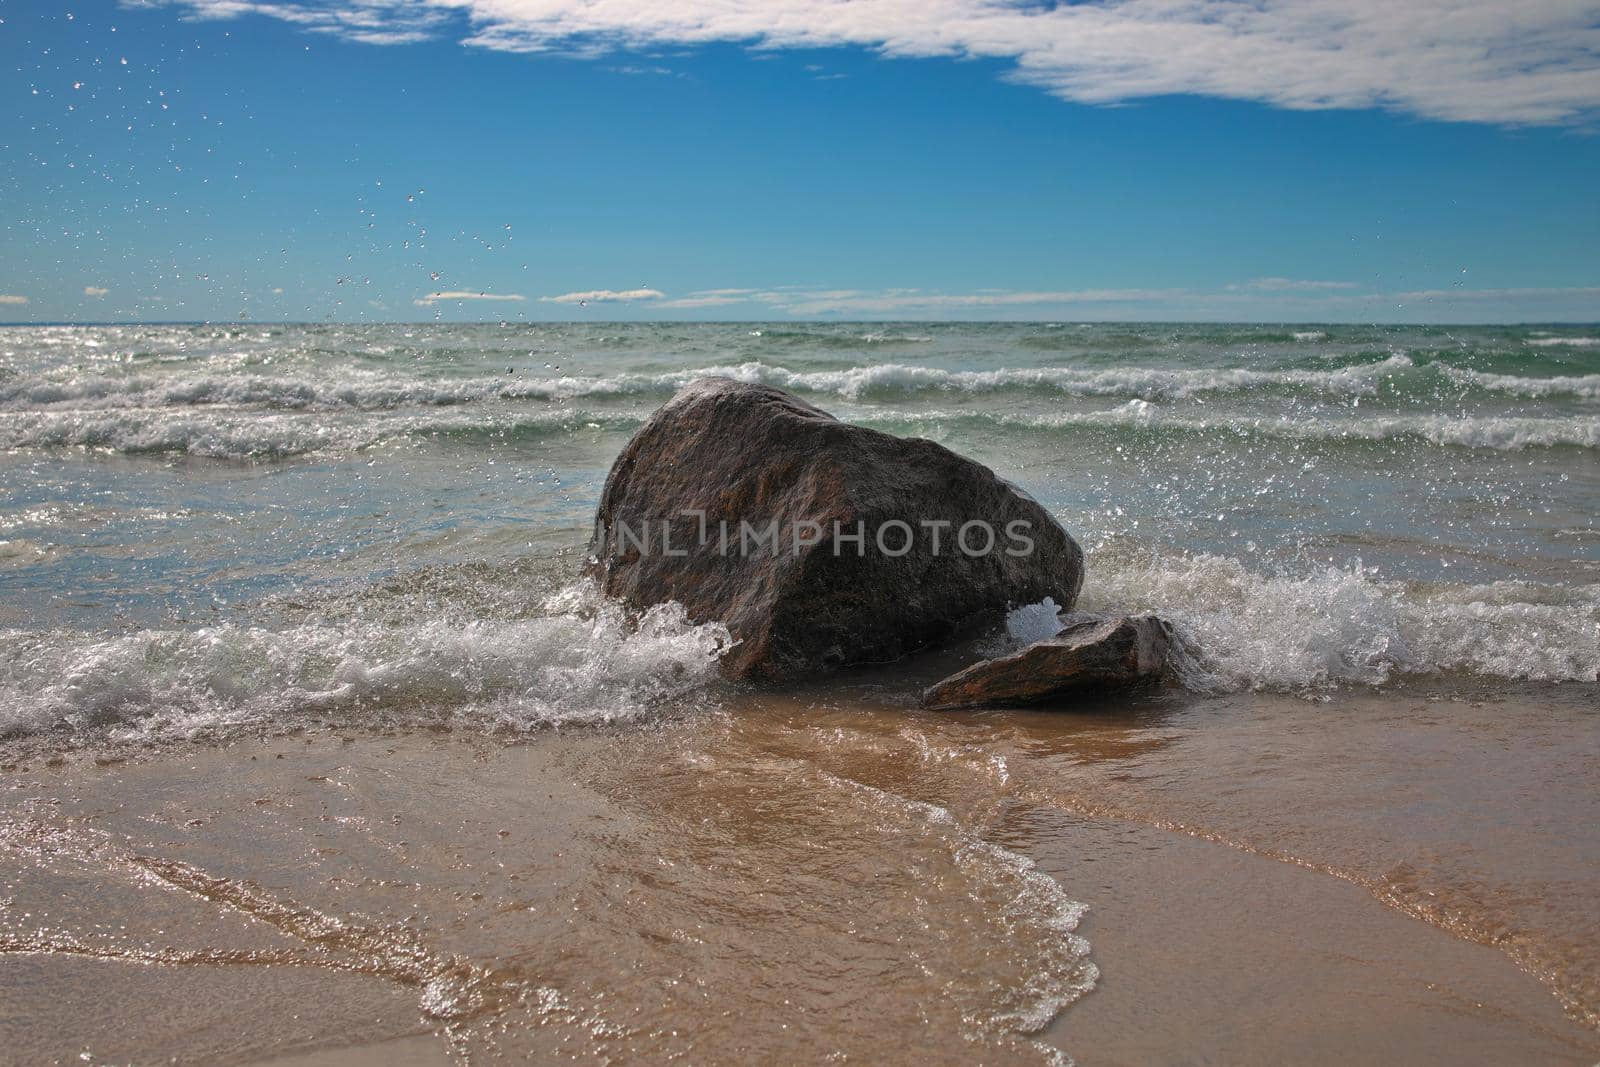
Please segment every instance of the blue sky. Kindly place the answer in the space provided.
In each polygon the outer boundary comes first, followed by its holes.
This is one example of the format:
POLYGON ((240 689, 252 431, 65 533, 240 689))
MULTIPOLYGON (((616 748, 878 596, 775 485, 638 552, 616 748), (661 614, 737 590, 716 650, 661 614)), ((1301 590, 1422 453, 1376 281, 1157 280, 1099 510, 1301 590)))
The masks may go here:
POLYGON ((1552 1, 1514 6, 1470 0, 1238 3, 1233 0, 1108 0, 1059 8, 952 0, 756 0, 742 5, 483 0, 185 0, 133 3, 1 3, 0 222, 0 321, 216 320, 873 319, 1144 319, 1446 322, 1600 320, 1600 5, 1552 1))

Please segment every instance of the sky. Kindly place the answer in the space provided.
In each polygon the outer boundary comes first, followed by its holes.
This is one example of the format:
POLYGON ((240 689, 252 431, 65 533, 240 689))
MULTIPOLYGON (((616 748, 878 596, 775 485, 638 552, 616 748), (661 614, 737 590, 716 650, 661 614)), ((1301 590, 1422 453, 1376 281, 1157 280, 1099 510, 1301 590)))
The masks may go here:
POLYGON ((1100 0, 1058 5, 1030 0, 153 0, 0 0, 0 322, 943 319, 1437 322, 1600 321, 1600 0, 1100 0))

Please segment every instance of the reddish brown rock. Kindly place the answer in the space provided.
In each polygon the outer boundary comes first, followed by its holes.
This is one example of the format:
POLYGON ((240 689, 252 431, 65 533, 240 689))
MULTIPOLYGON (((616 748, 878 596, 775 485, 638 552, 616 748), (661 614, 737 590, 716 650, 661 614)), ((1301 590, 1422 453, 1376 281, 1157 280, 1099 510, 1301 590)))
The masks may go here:
POLYGON ((1069 611, 1082 582, 1082 554, 1077 544, 1040 505, 986 468, 928 440, 902 438, 846 424, 787 392, 710 377, 686 386, 638 431, 612 466, 598 510, 588 569, 608 594, 639 610, 668 600, 681 602, 694 622, 725 622, 738 642, 722 663, 731 676, 773 680, 855 664, 889 661, 1002 617, 1009 608, 1050 598, 1069 611), (777 551, 761 550, 776 523, 777 551), (985 523, 995 542, 985 553, 983 529, 985 523))
POLYGON ((1174 638, 1170 623, 1153 615, 1083 622, 1007 656, 979 662, 935 684, 923 693, 923 706, 942 710, 989 705, 1023 705, 1069 700, 1073 695, 1122 689, 1160 681, 1167 672, 1174 638))

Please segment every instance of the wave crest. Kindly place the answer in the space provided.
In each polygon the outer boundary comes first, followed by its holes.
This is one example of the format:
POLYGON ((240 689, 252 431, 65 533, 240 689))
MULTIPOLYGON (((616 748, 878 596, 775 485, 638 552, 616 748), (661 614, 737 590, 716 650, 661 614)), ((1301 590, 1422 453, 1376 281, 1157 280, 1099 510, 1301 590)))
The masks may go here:
POLYGON ((679 604, 659 605, 635 620, 584 582, 546 599, 538 617, 461 622, 437 619, 402 625, 360 622, 312 623, 278 630, 232 624, 189 630, 148 630, 108 637, 72 631, 0 631, 0 736, 107 729, 116 738, 157 739, 221 727, 290 723, 306 719, 415 719, 523 731, 545 726, 635 721, 652 715, 664 702, 689 697, 707 686, 732 638, 721 624, 692 625, 679 604))
POLYGON ((1359 565, 1267 574, 1252 571, 1235 559, 1207 554, 1115 558, 1102 553, 1089 575, 1079 608, 1090 611, 1153 611, 1172 619, 1193 640, 1201 655, 1182 670, 1186 686, 1202 691, 1249 689, 1301 690, 1340 684, 1383 685, 1395 675, 1458 672, 1499 679, 1594 682, 1600 674, 1600 585, 1565 587, 1510 580, 1478 585, 1427 585, 1382 579, 1376 570, 1359 565))
POLYGON ((1154 402, 1264 390, 1289 390, 1343 398, 1376 396, 1380 389, 1446 388, 1509 394, 1531 398, 1559 397, 1600 398, 1600 375, 1533 377, 1482 372, 1434 362, 1419 365, 1405 354, 1327 369, 1216 367, 1005 367, 986 370, 952 370, 941 367, 892 363, 803 371, 755 360, 652 373, 585 375, 405 378, 379 371, 345 367, 336 375, 271 376, 258 374, 151 375, 17 376, 0 386, 0 411, 167 409, 210 407, 299 411, 376 410, 463 405, 495 400, 561 402, 587 398, 663 398, 697 379, 713 376, 850 400, 929 394, 982 394, 1027 392, 1084 397, 1130 397, 1154 402))

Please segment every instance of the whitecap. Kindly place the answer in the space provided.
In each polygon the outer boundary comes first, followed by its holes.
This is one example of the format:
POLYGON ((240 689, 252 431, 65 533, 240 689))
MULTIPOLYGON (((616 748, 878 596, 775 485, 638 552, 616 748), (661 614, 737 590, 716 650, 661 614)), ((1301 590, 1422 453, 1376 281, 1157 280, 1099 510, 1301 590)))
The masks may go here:
POLYGON ((317 453, 340 453, 364 450, 385 441, 465 433, 541 433, 633 427, 638 419, 565 408, 529 412, 478 414, 361 413, 335 420, 314 413, 241 411, 230 409, 177 410, 0 412, 0 449, 79 448, 129 454, 178 454, 221 459, 274 459, 317 453))
POLYGON ((702 377, 721 376, 748 383, 857 399, 869 394, 936 392, 977 394, 1011 390, 1044 390, 1079 396, 1127 396, 1150 400, 1180 399, 1200 394, 1279 388, 1302 389, 1342 396, 1374 394, 1383 380, 1413 367, 1411 358, 1398 354, 1382 361, 1327 370, 1127 367, 1096 369, 1056 367, 961 370, 892 363, 823 371, 799 371, 758 361, 702 366, 657 374, 627 373, 605 376, 502 377, 461 379, 407 379, 384 372, 346 368, 336 375, 269 376, 232 374, 34 375, 8 380, 0 389, 0 410, 29 411, 64 409, 79 411, 197 407, 231 407, 282 410, 382 410, 415 406, 451 406, 493 400, 563 401, 591 397, 665 396, 702 377))
POLYGON ((1483 389, 1531 398, 1543 398, 1555 396, 1569 396, 1586 399, 1600 398, 1600 374, 1573 376, 1556 376, 1539 378, 1500 374, 1453 368, 1448 368, 1446 373, 1457 380, 1483 389))
POLYGON ((1078 608, 1098 612, 1153 611, 1174 621, 1201 655, 1182 667, 1185 684, 1197 690, 1269 689, 1296 690, 1340 684, 1382 685, 1397 675, 1450 671, 1503 679, 1595 681, 1600 668, 1600 585, 1570 587, 1511 581, 1477 585, 1426 585, 1387 579, 1358 563, 1261 573, 1233 558, 1205 553, 1140 554, 1129 557, 1102 551, 1093 561, 1078 608))
POLYGON ((457 621, 436 619, 401 625, 357 621, 273 629, 236 624, 107 635, 68 630, 0 630, 0 735, 105 729, 114 737, 161 739, 227 726, 281 727, 308 718, 350 722, 416 719, 522 731, 548 726, 625 722, 650 717, 667 702, 690 698, 713 681, 718 660, 732 642, 721 624, 692 625, 679 604, 660 605, 633 621, 616 603, 603 600, 587 582, 550 598, 533 618, 457 621))
POLYGON ((1257 417, 1234 415, 1202 416, 1169 413, 1143 400, 1134 400, 1108 410, 1042 415, 1015 415, 982 412, 934 410, 907 412, 886 408, 869 409, 856 416, 878 425, 911 428, 921 432, 943 423, 977 419, 1012 428, 1048 431, 1141 429, 1148 432, 1219 433, 1311 441, 1383 441, 1408 438, 1427 441, 1436 445, 1513 451, 1527 448, 1568 446, 1600 449, 1600 417, 1388 415, 1363 418, 1299 416, 1257 417))
POLYGON ((1525 339, 1524 343, 1531 346, 1544 347, 1564 346, 1577 347, 1593 347, 1600 346, 1600 338, 1590 337, 1576 337, 1542 336, 1525 339))

